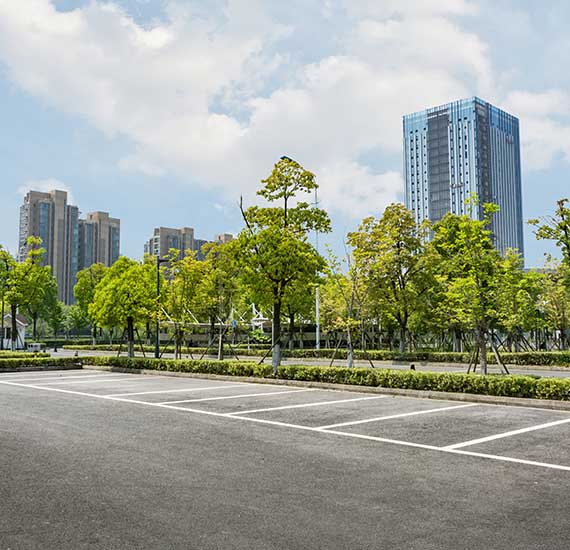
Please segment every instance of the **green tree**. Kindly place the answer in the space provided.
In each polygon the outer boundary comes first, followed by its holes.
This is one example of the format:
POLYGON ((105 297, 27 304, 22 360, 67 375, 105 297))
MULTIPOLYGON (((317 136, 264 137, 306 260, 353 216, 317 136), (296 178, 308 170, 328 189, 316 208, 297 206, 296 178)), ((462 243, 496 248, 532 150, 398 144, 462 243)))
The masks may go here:
POLYGON ((0 244, 0 294, 1 306, 0 317, 1 315, 0 324, 0 350, 4 350, 4 341, 5 327, 4 322, 6 302, 6 298, 9 288, 10 276, 10 272, 14 267, 16 263, 13 257, 0 244))
POLYGON ((530 224, 536 227, 535 236, 540 240, 553 240, 560 249, 562 256, 562 261, 566 264, 570 266, 570 214, 569 199, 565 198, 557 201, 557 206, 554 215, 545 217, 541 219, 535 219, 529 220, 530 224))
POLYGON ((47 313, 46 320, 52 332, 55 341, 60 331, 63 327, 65 323, 65 308, 64 303, 56 299, 50 303, 47 313))
POLYGON ((551 258, 548 258, 546 264, 546 272, 543 280, 542 297, 541 303, 544 313, 547 328, 558 332, 560 336, 560 344, 562 349, 566 349, 568 344, 568 333, 570 329, 570 288, 567 283, 570 278, 570 267, 551 258))
POLYGON ((407 345, 407 336, 410 320, 413 314, 420 310, 420 303, 431 284, 431 274, 425 259, 422 235, 416 224, 412 214, 401 204, 390 204, 380 219, 370 217, 363 220, 357 232, 349 233, 348 242, 354 250, 354 260, 356 268, 361 272, 367 282, 368 292, 380 309, 397 322, 400 332, 400 351, 405 352, 407 345))
POLYGON ((65 327, 68 332, 73 333, 77 336, 89 325, 89 320, 83 308, 76 304, 65 307, 64 323, 65 327))
POLYGON ((108 268, 104 264, 96 263, 78 272, 77 277, 77 282, 74 288, 74 294, 78 307, 82 310, 84 317, 88 318, 91 324, 92 340, 94 346, 96 344, 97 324, 94 317, 89 314, 89 306, 93 303, 96 289, 98 285, 103 278, 108 268))
POLYGON ((165 296, 164 303, 167 321, 174 325, 175 357, 179 358, 181 354, 181 347, 187 325, 197 322, 199 304, 197 295, 200 282, 204 276, 205 264, 201 261, 196 260, 194 252, 188 250, 185 256, 181 258, 178 250, 171 252, 167 271, 165 296))
POLYGON ((32 328, 33 340, 37 339, 37 323, 40 318, 46 318, 51 304, 57 300, 58 289, 56 279, 51 275, 51 266, 42 266, 35 262, 27 274, 27 285, 28 291, 24 300, 21 305, 24 313, 32 322, 32 328))
POLYGON ((302 319, 311 318, 314 314, 316 282, 314 276, 310 276, 308 280, 299 279, 287 287, 283 300, 283 309, 288 321, 288 341, 289 349, 293 349, 294 345, 296 320, 300 327, 302 319))
POLYGON ((330 231, 330 220, 325 211, 311 206, 305 202, 297 202, 295 206, 290 205, 298 193, 311 193, 318 187, 315 176, 293 160, 284 157, 275 166, 270 176, 262 182, 265 186, 257 193, 269 202, 280 201, 281 207, 262 207, 254 206, 241 210, 246 227, 238 237, 244 280, 261 304, 270 302, 272 311, 272 364, 275 374, 281 361, 281 320, 283 300, 288 286, 292 285, 299 279, 317 278, 318 273, 324 268, 324 261, 308 241, 308 233, 312 231, 326 232, 330 231))
POLYGON ((514 345, 515 351, 520 351, 520 346, 525 332, 535 329, 542 321, 542 317, 539 307, 545 276, 535 271, 524 273, 524 261, 518 252, 514 250, 508 250, 499 267, 497 293, 498 322, 507 334, 509 350, 514 345))
POLYGON ((125 257, 121 257, 106 272, 104 276, 96 288, 93 301, 89 307, 89 315, 100 326, 108 328, 125 327, 128 345, 128 353, 130 357, 134 357, 135 326, 156 317, 157 311, 157 300, 155 287, 156 267, 149 263, 140 263, 125 257))
POLYGON ((225 335, 229 328, 228 322, 232 314, 240 286, 239 275, 241 271, 239 260, 239 242, 233 241, 228 243, 211 245, 207 247, 203 270, 203 275, 197 290, 197 299, 200 304, 200 310, 210 321, 211 326, 214 327, 217 320, 219 325, 218 342, 218 359, 222 360, 224 356, 224 341, 225 335))
MULTIPOLYGON (((447 214, 433 226, 434 237, 431 243, 433 253, 437 259, 439 281, 443 284, 445 298, 443 302, 448 318, 464 327, 475 331, 477 346, 482 373, 487 374, 487 348, 491 331, 499 316, 497 305, 500 276, 501 256, 494 246, 491 232, 488 228, 494 213, 498 211, 498 206, 485 203, 483 207, 484 216, 482 220, 473 220, 467 215, 447 214)), ((477 201, 473 199, 469 204, 470 208, 478 207, 477 201)))
POLYGON ((10 304, 11 312, 11 346, 14 351, 17 346, 18 331, 17 330, 17 313, 20 307, 23 309, 30 308, 36 311, 35 304, 41 301, 43 303, 46 297, 42 288, 36 285, 43 284, 49 279, 43 277, 45 270, 41 265, 42 259, 44 254, 44 250, 41 246, 42 240, 36 237, 29 237, 27 241, 27 255, 24 261, 19 263, 15 263, 9 271, 7 284, 6 301, 10 304), (37 274, 42 273, 41 277, 37 274))

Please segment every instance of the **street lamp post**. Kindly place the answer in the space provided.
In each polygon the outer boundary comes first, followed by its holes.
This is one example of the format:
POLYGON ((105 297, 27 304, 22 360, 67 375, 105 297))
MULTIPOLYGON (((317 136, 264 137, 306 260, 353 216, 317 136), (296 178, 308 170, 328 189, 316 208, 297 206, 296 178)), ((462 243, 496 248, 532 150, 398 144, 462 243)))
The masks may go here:
POLYGON ((159 335, 160 327, 159 317, 160 311, 160 306, 159 302, 160 296, 160 265, 163 263, 167 263, 168 259, 161 258, 157 254, 156 259, 156 265, 157 269, 156 284, 157 308, 156 327, 154 356, 156 359, 160 358, 160 333, 159 335))
MULTIPOLYGON (((316 326, 315 343, 315 347, 317 350, 320 349, 320 289, 318 283, 315 289, 315 308, 316 326)), ((316 246, 317 255, 319 251, 319 233, 318 228, 315 232, 316 246)), ((315 187, 315 208, 318 208, 318 203, 317 190, 315 187)))

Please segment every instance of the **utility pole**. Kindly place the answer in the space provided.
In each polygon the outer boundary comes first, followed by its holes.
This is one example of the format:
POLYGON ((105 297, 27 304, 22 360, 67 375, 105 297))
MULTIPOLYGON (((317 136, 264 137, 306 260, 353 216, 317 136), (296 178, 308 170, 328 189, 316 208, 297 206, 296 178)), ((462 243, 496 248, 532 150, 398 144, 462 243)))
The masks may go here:
MULTIPOLYGON (((317 350, 320 349, 320 291, 318 283, 315 289, 315 312, 316 322, 315 347, 317 350)), ((318 255, 319 249, 319 233, 318 228, 315 232, 316 240, 316 250, 318 255)), ((315 188, 315 208, 319 207, 318 206, 317 188, 315 188)))

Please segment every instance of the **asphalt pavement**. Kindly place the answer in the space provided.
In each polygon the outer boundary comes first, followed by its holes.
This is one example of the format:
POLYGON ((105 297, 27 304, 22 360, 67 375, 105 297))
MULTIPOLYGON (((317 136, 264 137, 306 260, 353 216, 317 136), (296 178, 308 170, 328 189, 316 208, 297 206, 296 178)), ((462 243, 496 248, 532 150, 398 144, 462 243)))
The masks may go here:
POLYGON ((565 549, 570 546, 568 515, 570 495, 570 412, 442 401, 200 379, 82 371, 0 373, 0 459, 2 475, 0 486, 0 547, 4 550, 35 549, 215 549, 258 550, 367 549, 438 550, 565 549))

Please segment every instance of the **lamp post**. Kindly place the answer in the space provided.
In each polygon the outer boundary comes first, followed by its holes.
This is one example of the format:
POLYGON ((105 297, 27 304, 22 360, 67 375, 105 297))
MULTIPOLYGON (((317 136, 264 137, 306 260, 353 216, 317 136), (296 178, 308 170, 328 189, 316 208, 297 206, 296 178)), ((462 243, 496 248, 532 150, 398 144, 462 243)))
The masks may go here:
POLYGON ((159 301, 160 295, 160 265, 163 263, 167 263, 168 259, 161 258, 157 254, 156 259, 156 269, 157 274, 156 277, 156 286, 157 308, 156 327, 154 356, 156 359, 160 358, 160 333, 159 335, 160 327, 159 317, 160 309, 159 301))

